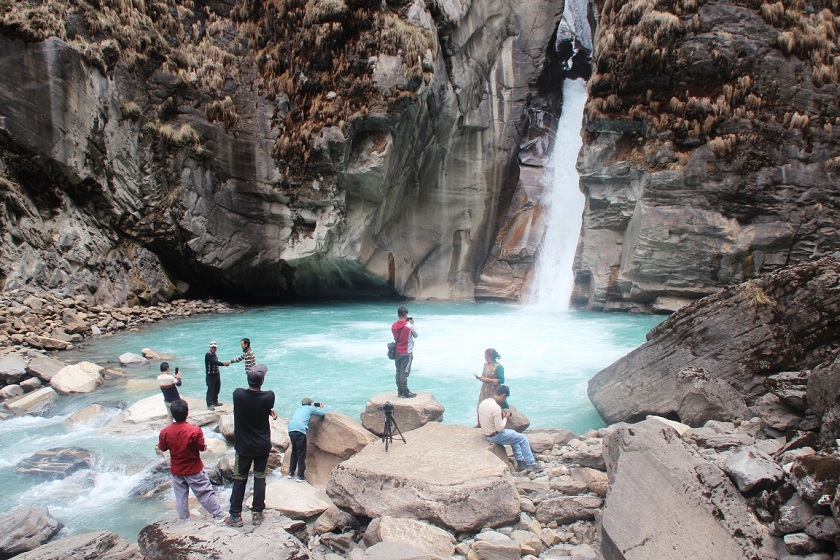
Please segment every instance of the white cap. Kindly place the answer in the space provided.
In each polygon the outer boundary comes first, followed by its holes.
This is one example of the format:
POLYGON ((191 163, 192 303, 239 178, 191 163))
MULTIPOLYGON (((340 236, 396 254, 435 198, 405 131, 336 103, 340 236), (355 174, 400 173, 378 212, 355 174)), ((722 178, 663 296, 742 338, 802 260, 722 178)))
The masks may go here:
POLYGON ((210 343, 210 347, 216 347, 218 346, 216 341, 211 341, 210 343))

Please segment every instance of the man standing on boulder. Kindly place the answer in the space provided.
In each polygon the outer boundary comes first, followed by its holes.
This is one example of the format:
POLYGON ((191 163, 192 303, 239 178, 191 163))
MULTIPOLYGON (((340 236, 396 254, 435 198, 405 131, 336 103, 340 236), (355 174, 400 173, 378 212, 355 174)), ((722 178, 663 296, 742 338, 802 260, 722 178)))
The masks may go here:
POLYGON ((181 398, 177 387, 182 385, 181 375, 177 367, 173 376, 169 371, 170 366, 168 362, 162 362, 160 365, 161 374, 157 377, 157 382, 162 393, 168 416, 169 423, 173 423, 173 418, 171 410, 171 403, 181 398))
POLYGON ((223 364, 227 366, 232 363, 236 363, 245 359, 245 369, 246 375, 256 364, 255 354, 251 348, 250 338, 242 338, 240 344, 244 353, 238 357, 232 359, 223 364))
POLYGON ((509 388, 505 385, 497 385, 493 396, 481 402, 478 409, 479 427, 488 442, 501 445, 510 445, 517 463, 516 471, 526 471, 535 473, 544 470, 536 463, 526 436, 513 430, 506 428, 507 421, 511 414, 510 410, 502 410, 501 406, 510 394, 509 388))
POLYGON ((220 378, 219 366, 226 366, 229 364, 219 361, 216 353, 217 349, 217 343, 213 340, 210 344, 210 349, 205 356, 206 383, 207 387, 206 398, 206 405, 208 409, 213 410, 218 406, 223 405, 218 400, 221 385, 220 378))
POLYGON ((398 320, 392 324, 391 330, 396 346, 396 356, 395 360, 396 376, 396 383, 398 391, 398 397, 405 398, 411 398, 417 395, 410 391, 407 384, 407 380, 410 374, 413 357, 414 338, 418 337, 418 333, 414 323, 413 317, 408 317, 408 309, 404 306, 398 307, 398 320))
POLYGON ((251 508, 253 525, 260 525, 264 517, 267 462, 271 448, 271 431, 269 419, 277 419, 277 413, 272 409, 275 402, 275 395, 273 391, 261 391, 267 369, 266 365, 258 364, 247 372, 248 389, 237 388, 233 393, 235 463, 233 471, 234 484, 230 500, 230 516, 225 520, 228 525, 239 527, 244 526, 241 515, 248 474, 253 463, 254 475, 253 500, 251 508))

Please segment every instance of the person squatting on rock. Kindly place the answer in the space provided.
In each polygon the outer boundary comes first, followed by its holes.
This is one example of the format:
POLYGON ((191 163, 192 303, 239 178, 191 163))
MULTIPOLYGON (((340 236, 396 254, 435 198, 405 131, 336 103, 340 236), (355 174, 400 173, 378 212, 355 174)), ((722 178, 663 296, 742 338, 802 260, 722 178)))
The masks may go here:
POLYGON ((158 385, 163 395, 164 401, 167 411, 169 423, 171 424, 173 420, 173 416, 171 410, 171 403, 181 398, 177 387, 182 385, 181 375, 177 367, 173 376, 169 372, 169 362, 162 362, 160 366, 161 373, 157 378, 158 385))
POLYGON ((391 330, 396 344, 396 356, 395 360, 396 376, 396 383, 398 391, 398 397, 405 398, 411 398, 417 395, 410 391, 407 384, 407 380, 410 374, 413 357, 414 338, 418 338, 418 333, 414 323, 413 317, 408 317, 408 309, 404 306, 400 306, 397 311, 398 315, 398 320, 392 324, 391 330))
POLYGON ((170 410, 175 422, 161 430, 157 447, 161 452, 170 451, 170 469, 178 516, 182 520, 188 520, 190 516, 188 501, 190 489, 201 504, 213 517, 215 522, 220 523, 225 519, 225 515, 217 499, 200 457, 200 452, 205 450, 206 446, 202 429, 186 422, 189 410, 188 403, 180 398, 171 403, 170 410))
POLYGON ((275 398, 274 391, 261 391, 267 369, 266 365, 258 364, 247 372, 248 389, 237 388, 233 393, 234 436, 235 462, 233 472, 234 483, 230 501, 230 516, 225 520, 228 525, 239 527, 243 525, 241 514, 248 476, 252 464, 254 472, 253 501, 251 508, 253 525, 260 525, 264 517, 267 463, 271 447, 271 431, 269 419, 277 419, 277 414, 273 409, 275 398))
POLYGON ((510 410, 502 410, 501 405, 511 393, 506 385, 500 385, 495 388, 493 396, 482 401, 478 407, 479 427, 488 442, 501 445, 510 445, 517 463, 517 471, 540 472, 544 470, 535 462, 527 437, 523 434, 506 428, 507 420, 510 416, 510 410))
POLYGON ((314 403, 309 397, 302 399, 301 404, 294 413, 289 422, 288 431, 292 446, 292 450, 289 471, 287 477, 292 480, 297 472, 297 482, 305 482, 306 457, 307 449, 307 440, 306 435, 308 431, 310 419, 313 415, 323 417, 325 414, 322 403, 314 403))
POLYGON ((232 363, 236 363, 243 360, 245 361, 245 369, 246 375, 256 364, 255 354, 251 348, 250 338, 241 338, 240 344, 243 351, 243 354, 226 362, 224 365, 227 366, 232 363))
POLYGON ((209 350, 205 355, 205 367, 207 391, 206 394, 206 405, 208 409, 213 410, 216 406, 220 406, 223 404, 217 400, 220 391, 221 385, 219 366, 228 366, 230 363, 221 362, 218 358, 216 353, 217 349, 217 342, 211 341, 209 350))

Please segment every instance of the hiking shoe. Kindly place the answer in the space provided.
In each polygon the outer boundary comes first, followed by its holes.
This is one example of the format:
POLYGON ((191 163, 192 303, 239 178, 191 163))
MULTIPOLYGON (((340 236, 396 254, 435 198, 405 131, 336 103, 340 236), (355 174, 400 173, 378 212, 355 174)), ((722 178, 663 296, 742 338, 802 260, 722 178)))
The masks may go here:
POLYGON ((517 472, 521 472, 525 470, 527 467, 526 461, 522 460, 517 460, 516 469, 517 472))
POLYGON ((224 522, 227 526, 236 527, 243 527, 243 521, 240 515, 232 514, 225 518, 224 522))
POLYGON ((413 398, 417 396, 417 394, 409 391, 403 393, 402 397, 405 398, 413 398))
POLYGON ((221 402, 219 402, 218 401, 214 403, 214 406, 222 406, 225 404, 221 402))
POLYGON ((297 480, 298 483, 302 483, 306 482, 306 479, 303 477, 298 477, 297 480))
POLYGON ((529 465, 527 465, 526 470, 530 473, 538 473, 543 471, 544 469, 536 463, 529 465))
POLYGON ((261 511, 257 512, 252 512, 252 524, 255 526, 260 526, 264 519, 264 513, 261 511))
POLYGON ((228 515, 223 513, 215 516, 213 516, 213 523, 216 524, 220 524, 225 523, 228 517, 228 515))
POLYGON ((293 479, 295 476, 293 472, 289 472, 289 474, 287 476, 288 479, 293 479))

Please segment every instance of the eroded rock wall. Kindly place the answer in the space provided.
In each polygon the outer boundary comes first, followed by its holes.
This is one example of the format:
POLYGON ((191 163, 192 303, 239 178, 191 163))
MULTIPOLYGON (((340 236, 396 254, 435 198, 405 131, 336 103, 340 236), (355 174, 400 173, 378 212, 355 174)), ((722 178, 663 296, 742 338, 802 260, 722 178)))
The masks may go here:
POLYGON ((575 266, 576 283, 573 301, 579 306, 595 309, 672 311, 687 302, 779 268, 832 254, 840 248, 840 237, 836 225, 840 213, 837 127, 840 123, 836 30, 839 21, 838 3, 645 1, 630 4, 607 1, 601 5, 589 102, 585 119, 585 138, 579 166, 586 201, 582 235, 575 266))
POLYGON ((543 66, 545 49, 562 11, 562 2, 413 3, 401 6, 372 6, 354 1, 335 13, 318 12, 318 5, 153 1, 138 7, 136 38, 102 23, 115 16, 110 1, 103 4, 99 20, 73 4, 53 6, 50 20, 40 4, 23 14, 11 9, 0 31, 0 69, 7 78, 0 85, 0 174, 4 193, 0 266, 5 289, 29 285, 91 295, 101 303, 149 302, 186 292, 268 300, 396 294, 420 298, 472 298, 478 274, 493 238, 500 201, 517 172, 515 157, 530 88, 543 66), (306 40, 316 40, 311 58, 302 60, 288 31, 259 27, 286 8, 309 23, 306 40), (334 54, 357 38, 352 54, 330 60, 334 54), (160 22, 159 36, 147 30, 160 22), (351 35, 366 20, 364 33, 351 35), (414 61, 415 42, 422 45, 414 61))

